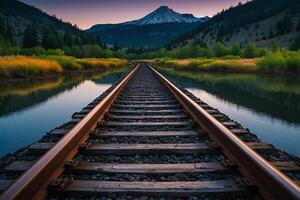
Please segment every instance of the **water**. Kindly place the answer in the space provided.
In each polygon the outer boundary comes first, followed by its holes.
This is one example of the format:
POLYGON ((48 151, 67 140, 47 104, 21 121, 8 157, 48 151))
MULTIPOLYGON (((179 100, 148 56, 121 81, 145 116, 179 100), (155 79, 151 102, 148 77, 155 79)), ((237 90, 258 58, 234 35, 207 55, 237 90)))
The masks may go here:
POLYGON ((219 110, 252 131, 257 134, 260 139, 267 143, 273 144, 278 148, 300 157, 300 81, 299 77, 279 77, 243 74, 223 74, 201 73, 195 73, 180 71, 169 71, 164 73, 181 86, 187 89, 202 100, 219 110))
POLYGON ((49 80, 37 81, 33 81, 2 86, 0 92, 0 156, 13 152, 22 147, 29 145, 42 137, 45 133, 62 124, 70 120, 73 113, 78 111, 97 97, 107 89, 120 78, 123 73, 122 69, 114 72, 106 72, 95 74, 88 74, 71 77, 62 77, 49 80))
MULTIPOLYGON (((172 71, 168 76, 206 102, 240 123, 246 128, 257 134, 264 142, 273 144, 279 148, 300 157, 300 79, 296 78, 263 76, 240 74, 199 74, 184 72, 178 72, 172 71)), ((121 77, 122 72, 110 73, 106 73, 100 74, 94 74, 71 77, 63 77, 50 80, 26 82, 19 84, 13 84, 5 86, 1 86, 0 93, 0 156, 13 152, 22 147, 30 144, 42 137, 46 132, 70 120, 71 115, 89 103, 107 89, 121 77)))

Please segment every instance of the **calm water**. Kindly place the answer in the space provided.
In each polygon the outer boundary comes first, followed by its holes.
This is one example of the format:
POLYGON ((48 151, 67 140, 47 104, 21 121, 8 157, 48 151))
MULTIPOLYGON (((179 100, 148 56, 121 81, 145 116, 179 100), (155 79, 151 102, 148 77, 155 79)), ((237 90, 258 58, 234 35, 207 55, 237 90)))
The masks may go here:
POLYGON ((216 108, 255 133, 266 143, 270 143, 281 149, 300 157, 300 78, 263 76, 239 74, 205 74, 185 72, 178 72, 172 71, 165 74, 176 82, 210 105, 216 108))
MULTIPOLYGON (((262 76, 239 74, 199 74, 184 72, 176 72, 172 71, 168 76, 182 86, 186 88, 204 101, 227 115, 255 133, 264 141, 275 145, 279 148, 296 155, 300 157, 300 79, 294 78, 262 76)), ((14 84, 7 86, 1 86, 0 95, 0 156, 12 152, 37 140, 46 132, 63 123, 68 121, 73 113, 78 111, 102 93, 121 77, 123 72, 119 71, 93 75, 85 75, 73 77, 63 77, 51 80, 28 82, 20 84, 14 84)))
POLYGON ((26 82, 21 84, 13 84, 6 86, 1 86, 0 95, 0 157, 32 143, 42 137, 42 135, 54 128, 70 120, 73 113, 78 111, 102 93, 120 78, 123 73, 122 69, 115 72, 106 72, 98 74, 92 74, 73 77, 62 77, 50 80, 26 82))

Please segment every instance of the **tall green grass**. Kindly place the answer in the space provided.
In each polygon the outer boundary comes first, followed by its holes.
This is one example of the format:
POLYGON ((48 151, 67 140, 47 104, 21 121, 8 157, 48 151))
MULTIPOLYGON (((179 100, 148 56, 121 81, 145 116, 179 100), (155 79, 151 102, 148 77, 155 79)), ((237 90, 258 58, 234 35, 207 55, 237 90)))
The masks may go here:
POLYGON ((236 56, 227 56, 229 57, 219 58, 204 58, 182 59, 157 59, 153 62, 155 62, 161 66, 164 66, 173 68, 178 70, 201 71, 205 71, 228 72, 252 72, 256 70, 256 63, 257 59, 242 59, 236 56))
POLYGON ((275 52, 265 57, 261 60, 257 62, 258 68, 258 70, 269 73, 291 73, 296 74, 300 73, 300 51, 296 52, 290 51, 282 51, 278 52, 275 52))
POLYGON ((119 66, 120 67, 124 66, 127 62, 127 61, 123 59, 109 58, 100 58, 102 59, 96 58, 86 58, 82 59, 77 59, 76 62, 84 69, 104 69, 106 70, 110 68, 117 67, 119 66))

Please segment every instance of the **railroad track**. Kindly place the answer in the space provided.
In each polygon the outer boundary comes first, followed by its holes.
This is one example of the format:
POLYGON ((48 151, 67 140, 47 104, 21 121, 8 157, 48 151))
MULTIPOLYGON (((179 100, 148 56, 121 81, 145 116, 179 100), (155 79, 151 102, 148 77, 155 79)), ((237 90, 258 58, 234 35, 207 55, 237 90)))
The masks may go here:
POLYGON ((278 150, 272 146, 261 142, 257 137, 223 114, 203 102, 187 91, 177 87, 147 64, 141 63, 122 80, 86 107, 80 112, 74 114, 72 121, 59 128, 55 129, 37 143, 30 146, 21 152, 16 159, 3 165, 1 169, 1 175, 0 186, 11 185, 2 192, 1 199, 33 199, 88 198, 111 199, 245 199, 300 199, 300 191, 297 184, 300 179, 300 170, 297 159, 278 150))

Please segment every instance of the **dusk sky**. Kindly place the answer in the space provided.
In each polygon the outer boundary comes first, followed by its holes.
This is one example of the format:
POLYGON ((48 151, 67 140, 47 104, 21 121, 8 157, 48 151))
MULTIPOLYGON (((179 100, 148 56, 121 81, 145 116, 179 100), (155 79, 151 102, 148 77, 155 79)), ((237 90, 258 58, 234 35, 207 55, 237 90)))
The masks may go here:
POLYGON ((212 16, 224 8, 228 8, 232 5, 236 5, 240 2, 245 2, 248 0, 21 0, 24 2, 39 8, 50 14, 54 14, 58 17, 77 25, 82 29, 86 29, 95 24, 118 23, 140 18, 144 16, 162 5, 168 6, 178 12, 183 13, 192 13, 197 17, 212 16))

